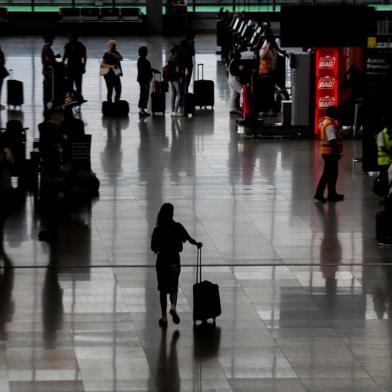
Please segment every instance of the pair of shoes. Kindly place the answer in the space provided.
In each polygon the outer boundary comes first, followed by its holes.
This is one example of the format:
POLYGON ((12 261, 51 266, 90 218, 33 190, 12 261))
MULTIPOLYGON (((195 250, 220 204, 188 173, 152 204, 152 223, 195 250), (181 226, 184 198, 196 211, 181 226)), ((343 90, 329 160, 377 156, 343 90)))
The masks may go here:
POLYGON ((340 194, 335 194, 333 195, 329 195, 328 197, 328 201, 334 202, 343 201, 344 199, 344 195, 340 194))
POLYGON ((5 106, 0 104, 0 110, 3 110, 7 108, 5 106))
POLYGON ((171 309, 170 312, 171 315, 174 323, 177 324, 181 323, 180 322, 180 319, 176 311, 177 310, 171 309))
POLYGON ((159 319, 159 326, 163 328, 167 327, 168 321, 166 316, 163 316, 163 317, 159 319))
POLYGON ((326 203, 327 201, 327 197, 326 199, 323 195, 319 195, 315 194, 314 197, 314 199, 321 202, 322 203, 326 203))
POLYGON ((139 117, 147 117, 151 116, 151 114, 147 112, 143 111, 145 112, 139 112, 139 117))

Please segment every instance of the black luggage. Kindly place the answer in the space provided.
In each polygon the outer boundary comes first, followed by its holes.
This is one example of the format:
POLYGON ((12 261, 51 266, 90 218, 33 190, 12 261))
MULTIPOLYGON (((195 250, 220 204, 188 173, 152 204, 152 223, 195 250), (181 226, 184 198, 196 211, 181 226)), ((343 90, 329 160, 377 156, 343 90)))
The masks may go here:
POLYGON ((376 215, 376 238, 378 242, 383 242, 388 240, 388 237, 390 240, 391 234, 391 230, 389 227, 389 223, 387 217, 387 213, 384 211, 378 211, 376 215))
POLYGON ((194 115, 195 111, 195 105, 194 98, 194 94, 190 93, 186 93, 184 96, 184 115, 186 116, 190 115, 188 114, 194 115))
POLYGON ((213 322, 221 313, 221 307, 219 291, 219 286, 208 281, 202 281, 201 268, 201 251, 199 248, 197 255, 197 259, 196 282, 193 286, 193 322, 200 321, 204 323, 209 319, 213 319, 213 322))
POLYGON ((199 80, 194 81, 194 90, 195 106, 204 107, 210 106, 213 110, 214 104, 214 82, 211 80, 204 80, 204 64, 197 64, 197 79, 199 80), (201 80, 200 78, 200 74, 199 72, 201 68, 201 80))
POLYGON ((8 80, 7 83, 7 104, 9 107, 12 106, 16 107, 17 106, 22 106, 24 102, 23 82, 16 80, 8 80))
POLYGON ((119 117, 128 116, 129 112, 129 106, 128 102, 124 100, 121 100, 117 102, 112 102, 104 101, 102 104, 102 113, 104 116, 108 116, 119 117))
POLYGON ((151 94, 151 111, 154 116, 156 113, 160 113, 164 114, 165 113, 166 105, 166 98, 165 91, 164 82, 156 80, 155 79, 155 75, 154 73, 153 90, 151 94))

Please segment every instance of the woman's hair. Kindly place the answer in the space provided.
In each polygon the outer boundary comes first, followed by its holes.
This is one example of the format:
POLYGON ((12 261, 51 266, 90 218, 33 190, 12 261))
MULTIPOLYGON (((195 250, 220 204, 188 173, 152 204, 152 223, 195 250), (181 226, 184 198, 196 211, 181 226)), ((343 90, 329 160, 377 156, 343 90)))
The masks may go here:
POLYGON ((171 203, 164 203, 161 207, 159 212, 157 216, 157 223, 156 221, 157 226, 165 226, 170 223, 173 219, 174 207, 171 203))
POLYGON ((331 107, 327 107, 326 112, 326 116, 336 120, 339 119, 340 115, 339 110, 336 106, 329 106, 331 107))
POLYGON ((112 48, 116 48, 117 46, 117 42, 114 40, 109 40, 107 44, 108 49, 111 50, 112 48))
POLYGON ((180 48, 180 47, 179 45, 175 45, 170 51, 173 55, 178 53, 180 48))

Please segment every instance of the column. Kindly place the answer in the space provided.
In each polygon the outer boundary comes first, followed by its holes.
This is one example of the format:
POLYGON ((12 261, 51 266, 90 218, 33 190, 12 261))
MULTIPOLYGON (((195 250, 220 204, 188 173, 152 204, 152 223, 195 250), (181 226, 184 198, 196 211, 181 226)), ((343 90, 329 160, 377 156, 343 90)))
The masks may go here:
POLYGON ((163 0, 146 0, 147 12, 147 26, 150 32, 155 33, 161 33, 162 31, 162 12, 163 0))

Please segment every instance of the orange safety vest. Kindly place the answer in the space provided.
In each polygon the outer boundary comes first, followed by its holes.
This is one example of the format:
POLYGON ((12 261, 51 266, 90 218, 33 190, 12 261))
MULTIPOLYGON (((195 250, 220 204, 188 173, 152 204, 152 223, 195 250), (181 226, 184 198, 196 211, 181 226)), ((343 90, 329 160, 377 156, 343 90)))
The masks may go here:
POLYGON ((272 60, 269 58, 261 58, 259 62, 259 72, 258 70, 259 75, 268 74, 270 74, 272 71, 272 60))
POLYGON ((322 154, 329 155, 342 154, 342 136, 337 124, 333 119, 326 117, 323 122, 320 128, 321 132, 320 133, 320 153, 322 154), (326 131, 327 127, 331 124, 335 126, 336 138, 334 144, 329 141, 328 140, 326 131))

